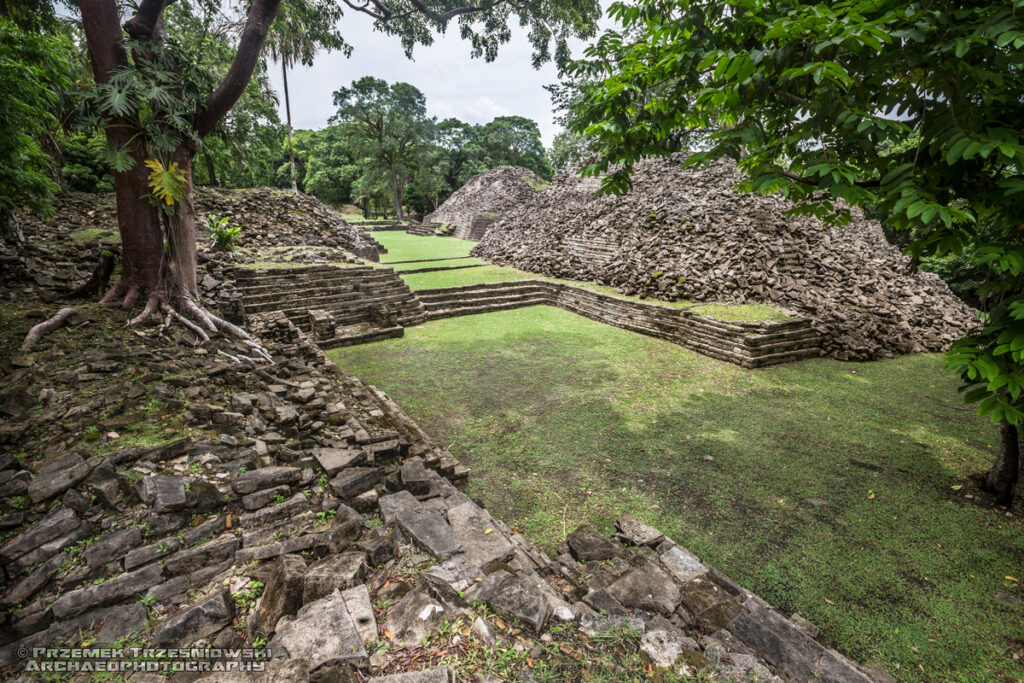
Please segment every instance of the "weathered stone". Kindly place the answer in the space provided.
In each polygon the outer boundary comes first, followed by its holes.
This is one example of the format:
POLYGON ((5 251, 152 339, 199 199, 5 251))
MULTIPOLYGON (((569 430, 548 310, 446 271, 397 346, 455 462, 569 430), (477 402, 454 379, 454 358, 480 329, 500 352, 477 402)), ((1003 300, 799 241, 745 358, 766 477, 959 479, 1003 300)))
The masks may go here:
POLYGON ((623 547, 612 539, 601 534, 591 525, 585 524, 579 527, 566 539, 574 557, 581 562, 593 560, 606 560, 621 554, 623 547))
POLYGON ((329 477, 333 477, 344 468, 360 465, 366 462, 366 453, 363 449, 345 448, 316 448, 313 455, 329 477))
POLYGON ((641 567, 633 570, 621 577, 609 586, 609 593, 624 606, 655 612, 666 616, 673 613, 680 601, 680 589, 673 580, 653 563, 649 563, 641 567))
POLYGON ((405 489, 416 495, 422 495, 430 493, 432 480, 421 458, 410 458, 402 463, 399 470, 402 483, 405 489))
POLYGON ((75 512, 70 508, 62 506, 52 512, 43 519, 12 539, 0 549, 0 559, 7 563, 50 541, 68 533, 79 527, 81 521, 75 512))
POLYGON ((542 580, 538 578, 531 578, 525 575, 509 575, 499 571, 485 579, 479 597, 498 613, 509 618, 517 619, 533 628, 536 633, 540 634, 552 612, 552 606, 539 584, 542 580))
MULTIPOLYGON (((263 507, 279 498, 285 498, 289 495, 291 491, 290 487, 286 485, 276 487, 262 490, 243 496, 241 499, 242 506, 247 510, 252 511, 263 507)), ((279 502, 287 502, 283 500, 279 502)))
POLYGON ((107 464, 94 469, 84 482, 86 489, 92 494, 104 505, 109 508, 115 508, 126 500, 129 489, 123 479, 107 464))
POLYGON ((230 593, 227 589, 223 589, 206 598, 195 605, 166 619, 159 624, 153 635, 153 642, 156 647, 177 646, 187 646, 199 639, 211 635, 230 623, 234 617, 234 608, 230 593))
POLYGON ((626 515, 621 516, 615 524, 621 533, 625 537, 636 546, 648 546, 653 547, 665 540, 665 536, 657 530, 643 523, 639 520, 631 515, 626 515))
POLYGON ((152 505, 155 513, 159 514, 172 511, 184 509, 187 503, 184 478, 177 475, 160 475, 143 478, 136 483, 136 491, 143 502, 152 505))
POLYGON ((396 556, 397 552, 397 544, 394 534, 389 533, 386 535, 365 539, 357 543, 357 547, 366 553, 367 562, 370 567, 378 567, 396 556))
POLYGON ((115 607, 105 619, 102 627, 97 635, 96 644, 113 644, 124 638, 147 629, 148 625, 148 616, 146 608, 140 603, 136 602, 115 607))
POLYGON ((45 501, 61 493, 85 479, 91 470, 90 466, 77 454, 73 454, 48 462, 33 479, 28 487, 28 496, 34 504, 45 501))
POLYGON ((591 613, 585 613, 580 616, 579 623, 580 631, 589 636, 593 636, 614 631, 627 630, 643 633, 646 628, 642 619, 623 616, 610 616, 591 613))
POLYGON ((462 551, 470 562, 481 568, 486 568, 495 562, 507 562, 514 554, 514 547, 498 529, 496 523, 489 513, 470 502, 448 509, 448 519, 449 523, 460 543, 462 551))
POLYGON ((65 553, 61 553, 50 558, 28 576, 12 586, 10 590, 0 600, 0 607, 11 608, 26 601, 48 582, 57 573, 69 556, 65 553))
POLYGON ((340 498, 347 501, 351 500, 360 494, 376 486, 380 479, 380 469, 370 467, 350 467, 342 471, 330 481, 331 490, 340 498))
POLYGON ((235 552, 241 545, 241 539, 232 534, 222 534, 213 540, 197 547, 179 551, 164 560, 164 569, 169 577, 193 570, 197 567, 215 564, 232 558, 235 552))
POLYGON ((253 493, 259 490, 267 489, 283 485, 291 485, 296 483, 301 479, 302 473, 300 468, 279 466, 270 466, 248 471, 238 475, 232 483, 233 490, 240 495, 245 495, 253 493))
POLYGON ((439 513, 426 507, 422 506, 419 510, 400 519, 399 523, 403 531, 419 546, 438 559, 444 559, 462 550, 462 546, 452 529, 439 513))
POLYGON ((310 503, 306 496, 301 493, 297 493, 286 501, 277 504, 251 513, 246 513, 239 516, 238 523, 244 527, 258 526, 268 524, 297 515, 309 509, 310 503))
POLYGON ((90 568, 97 568, 123 556, 142 542, 141 530, 137 527, 133 526, 103 535, 87 547, 84 552, 86 562, 90 568))
POLYGON ((673 575, 681 582, 687 582, 693 579, 701 576, 707 572, 707 568, 694 556, 680 547, 676 546, 661 554, 661 560, 668 568, 673 575))
POLYGON ((407 647, 418 647, 424 638, 437 631, 446 620, 450 620, 459 615, 446 607, 442 602, 423 589, 414 589, 403 596, 388 614, 385 626, 394 636, 393 640, 397 645, 407 647))
POLYGON ((348 611, 363 642, 366 647, 378 639, 377 624, 368 589, 365 585, 358 585, 340 592, 345 603, 348 611))
POLYGON ((287 554, 277 557, 270 578, 266 584, 258 612, 260 629, 267 634, 272 633, 281 617, 295 614, 302 605, 304 579, 307 567, 303 558, 298 555, 287 554))
POLYGON ((124 600, 141 593, 160 582, 162 574, 160 566, 151 565, 135 571, 123 574, 97 585, 93 585, 64 594, 53 603, 52 608, 54 616, 59 619, 80 614, 93 607, 124 600))
POLYGON ((350 588, 361 582, 366 573, 365 554, 360 551, 352 551, 326 557, 311 565, 305 575, 302 600, 303 604, 315 601, 335 592, 350 588))
POLYGON ((193 507, 196 513, 206 513, 220 510, 226 501, 224 494, 213 483, 201 478, 196 477, 189 480, 187 486, 189 490, 189 507, 193 507))
POLYGON ((386 524, 394 524, 402 517, 408 517, 414 512, 420 509, 421 503, 408 491, 403 490, 396 493, 381 497, 379 503, 381 514, 386 524))
POLYGON ((675 666, 684 650, 696 652, 699 646, 695 641, 676 632, 668 632, 664 630, 653 630, 646 633, 641 640, 640 651, 653 666, 659 668, 671 668, 675 666))
POLYGON ((294 618, 279 623, 274 637, 267 646, 274 652, 285 652, 289 658, 302 658, 308 660, 310 671, 340 663, 348 663, 361 668, 369 666, 369 659, 357 629, 349 613, 341 594, 337 592, 317 601, 304 605, 294 618))

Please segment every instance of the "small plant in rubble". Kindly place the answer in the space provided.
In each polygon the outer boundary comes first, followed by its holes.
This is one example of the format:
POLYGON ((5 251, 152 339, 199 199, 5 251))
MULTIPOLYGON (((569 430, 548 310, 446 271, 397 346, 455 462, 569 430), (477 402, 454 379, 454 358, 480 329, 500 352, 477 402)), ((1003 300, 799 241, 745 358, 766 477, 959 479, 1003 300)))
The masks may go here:
POLYGON ((210 233, 217 249, 227 251, 233 250, 236 246, 236 242, 241 231, 241 226, 229 226, 229 217, 218 217, 214 215, 207 216, 210 233))

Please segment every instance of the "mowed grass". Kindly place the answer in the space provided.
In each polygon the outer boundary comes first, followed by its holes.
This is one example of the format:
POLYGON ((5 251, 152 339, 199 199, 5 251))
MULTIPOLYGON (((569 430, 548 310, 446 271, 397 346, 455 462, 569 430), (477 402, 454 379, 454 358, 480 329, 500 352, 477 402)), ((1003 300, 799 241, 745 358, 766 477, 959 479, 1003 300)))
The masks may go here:
POLYGON ((821 641, 862 662, 882 664, 901 681, 993 681, 1022 679, 1024 609, 1007 605, 1024 596, 1015 578, 1024 580, 1024 524, 966 499, 977 492, 968 477, 987 468, 995 451, 995 429, 958 401, 955 379, 943 369, 941 355, 919 355, 855 365, 823 359, 752 371, 698 355, 675 345, 596 323, 551 307, 531 308, 438 321, 407 330, 405 338, 329 352, 341 367, 386 390, 406 411, 471 469, 468 492, 533 540, 550 545, 587 520, 607 532, 620 514, 631 513, 654 525, 788 614, 799 612, 822 628, 821 641))
POLYGON ((463 240, 452 237, 427 237, 411 235, 403 231, 375 231, 370 234, 387 249, 388 253, 382 255, 381 262, 385 263, 418 259, 444 259, 468 256, 470 251, 478 242, 463 240))
POLYGON ((425 268, 462 268, 468 266, 478 266, 487 265, 483 260, 476 258, 469 258, 461 257, 452 259, 421 261, 416 261, 392 265, 391 267, 400 272, 409 270, 425 268))

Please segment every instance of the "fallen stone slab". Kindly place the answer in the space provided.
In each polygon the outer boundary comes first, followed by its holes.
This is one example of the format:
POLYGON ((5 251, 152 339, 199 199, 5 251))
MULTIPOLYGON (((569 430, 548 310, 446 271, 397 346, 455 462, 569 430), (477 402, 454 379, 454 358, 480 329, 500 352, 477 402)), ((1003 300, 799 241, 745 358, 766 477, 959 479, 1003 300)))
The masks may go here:
POLYGON ((622 546, 612 539, 601 534, 591 525, 583 524, 570 534, 566 541, 574 557, 581 562, 606 560, 622 554, 622 546))
POLYGON ((679 587, 668 574, 660 569, 652 562, 627 573, 610 585, 607 591, 623 606, 645 610, 668 616, 674 612, 681 599, 679 587))
POLYGON ((159 514, 172 511, 184 509, 187 504, 184 478, 177 475, 158 475, 140 479, 136 485, 136 491, 142 502, 152 506, 155 513, 159 514))
POLYGON ((390 525, 396 523, 402 518, 407 518, 420 509, 421 503, 410 492, 403 490, 396 493, 381 497, 379 500, 379 505, 380 511, 385 523, 390 525))
POLYGON ((234 617, 234 608, 229 589, 223 589, 206 598, 195 605, 184 610, 161 622, 157 627, 153 636, 153 642, 156 647, 177 646, 187 646, 198 640, 214 633, 230 623, 234 617))
POLYGON ((380 469, 371 467, 350 467, 339 472, 337 476, 330 480, 330 486, 335 495, 346 501, 350 501, 359 495, 375 487, 380 479, 380 469))
POLYGON ((646 633, 641 640, 640 649, 641 654, 655 667, 668 669, 674 667, 684 651, 688 651, 688 662, 692 663, 693 655, 698 655, 703 659, 703 655, 699 654, 699 646, 697 642, 679 633, 662 630, 654 630, 646 633))
POLYGON ((248 495, 260 490, 286 485, 296 484, 301 479, 302 473, 301 468, 281 466, 269 466, 245 472, 237 475, 232 483, 232 488, 238 495, 248 495))
POLYGON ((708 571, 707 567, 697 558, 682 548, 676 546, 661 554, 661 560, 673 575, 681 582, 687 582, 704 574, 708 571))
MULTIPOLYGON (((241 502, 244 509, 251 511, 262 508, 269 504, 278 498, 286 498, 291 492, 291 488, 285 485, 265 489, 246 495, 241 498, 241 502)), ((280 502, 287 502, 286 500, 280 502)))
POLYGON ((335 592, 350 588, 360 583, 366 574, 365 554, 360 551, 350 551, 326 557, 309 566, 304 578, 302 601, 304 604, 318 600, 335 592))
POLYGON ((111 532, 102 536, 88 546, 83 553, 88 566, 94 569, 102 566, 109 562, 122 557, 142 542, 141 530, 135 526, 111 532))
POLYGON ((162 575, 161 566, 150 565, 136 571, 123 574, 99 584, 72 591, 63 595, 52 604, 53 615, 59 619, 80 614, 91 608, 128 599, 145 591, 160 582, 162 575))
POLYGON ((273 632, 278 622, 283 616, 295 614, 303 604, 303 587, 307 566, 305 561, 301 556, 293 554, 283 554, 276 559, 269 579, 266 584, 257 612, 259 619, 259 629, 268 634, 273 632))
POLYGON ((481 568, 486 568, 494 563, 509 561, 514 554, 514 547, 498 529, 495 521, 489 513, 470 502, 448 509, 448 521, 460 544, 465 555, 469 562, 481 568))
POLYGON ((421 506, 419 510, 399 519, 399 524, 403 531, 419 546, 441 561, 462 550, 462 545, 450 526, 438 512, 425 506, 421 506))
POLYGON ((318 448, 314 450, 313 455, 329 477, 333 477, 346 468, 364 464, 367 458, 366 450, 351 448, 318 448))
POLYGON ((850 683, 869 683, 870 679, 845 660, 829 651, 782 616, 756 599, 748 600, 743 611, 727 625, 728 630, 743 641, 746 646, 758 652, 770 663, 777 667, 786 675, 795 680, 808 680, 850 683))
POLYGON ((45 465, 29 484, 27 493, 33 504, 40 503, 60 494, 84 480, 91 471, 91 467, 77 453, 51 461, 45 465))
POLYGON ((665 540, 665 536, 659 531, 645 524, 631 515, 622 515, 617 521, 616 526, 621 534, 636 546, 646 546, 653 547, 665 540))
POLYGON ((56 575, 60 568, 68 558, 68 553, 61 553, 50 558, 30 574, 12 587, 0 600, 0 606, 8 609, 24 602, 33 595, 49 581, 52 577, 56 575))
POLYGON ((525 575, 512 575, 499 571, 484 580, 479 597, 498 613, 508 618, 516 619, 530 626, 538 634, 542 631, 553 609, 551 604, 537 583, 543 580, 525 575))
POLYGON ((146 608, 139 602, 114 607, 106 618, 96 638, 96 644, 113 644, 121 639, 146 630, 148 623, 148 614, 146 608))
POLYGON ((350 615, 363 642, 366 646, 378 640, 378 634, 376 618, 374 613, 368 587, 364 584, 344 590, 341 594, 350 615))
POLYGON ((81 522, 77 514, 71 508, 60 506, 40 521, 12 539, 0 549, 0 558, 3 562, 8 563, 45 544, 78 528, 81 522))
POLYGON ((180 551, 164 560, 163 565, 168 576, 172 576, 193 570, 197 567, 212 565, 233 558, 235 551, 241 547, 242 539, 233 534, 222 534, 211 541, 197 547, 180 551))
POLYGON ((268 646, 271 651, 292 658, 301 658, 309 661, 309 670, 314 671, 323 667, 343 663, 348 663, 361 668, 369 667, 369 659, 359 633, 340 593, 336 593, 303 606, 293 618, 286 619, 279 623, 275 635, 268 646))
POLYGON ((467 614, 468 610, 454 608, 450 605, 446 605, 428 591, 417 587, 404 595, 390 611, 384 625, 393 635, 393 643, 405 647, 419 647, 423 639, 440 629, 443 623, 463 614, 467 614))

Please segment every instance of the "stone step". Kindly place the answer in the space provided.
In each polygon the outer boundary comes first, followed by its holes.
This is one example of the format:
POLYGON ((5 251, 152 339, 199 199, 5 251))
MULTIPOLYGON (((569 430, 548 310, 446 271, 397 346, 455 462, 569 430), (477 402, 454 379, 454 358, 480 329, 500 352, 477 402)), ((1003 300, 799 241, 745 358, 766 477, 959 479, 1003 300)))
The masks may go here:
POLYGON ((400 280, 398 283, 366 290, 362 289, 343 291, 320 290, 316 295, 304 295, 300 292, 293 293, 285 291, 273 297, 267 296, 254 300, 249 297, 244 297, 243 304, 247 313, 259 312, 282 309, 285 305, 290 309, 317 309, 333 304, 338 304, 346 302, 363 303, 370 300, 365 294, 372 293, 374 299, 385 297, 397 297, 407 298, 412 296, 411 291, 400 280))
POLYGON ((400 325, 386 328, 380 328, 356 334, 344 336, 340 336, 325 340, 317 341, 318 345, 323 349, 330 349, 380 341, 393 338, 399 338, 404 336, 404 327, 400 325))
POLYGON ((508 310, 537 305, 544 305, 548 302, 543 298, 528 298, 500 304, 478 305, 455 308, 428 310, 427 317, 430 321, 444 318, 485 313, 504 310, 508 310))
POLYGON ((544 298, 536 294, 526 293, 498 294, 483 293, 475 296, 469 295, 459 298, 420 300, 428 311, 484 305, 522 302, 527 300, 531 301, 544 298))
POLYGON ((442 261, 451 261, 477 258, 472 256, 465 256, 463 257, 449 257, 425 259, 416 259, 400 261, 390 261, 381 265, 390 266, 401 264, 416 263, 422 263, 442 261))
POLYGON ((270 276, 238 283, 238 289, 244 294, 258 294, 265 291, 272 292, 283 287, 292 287, 298 283, 308 287, 312 285, 322 286, 335 285, 342 286, 357 282, 385 281, 394 277, 394 270, 388 269, 369 269, 355 271, 351 273, 321 272, 314 272, 304 276, 294 277, 277 278, 270 276))
POLYGON ((523 280, 519 281, 467 285, 419 290, 417 293, 421 298, 450 293, 471 293, 469 292, 503 289, 515 290, 526 289, 533 291, 546 291, 545 287, 546 283, 536 280, 523 280))
POLYGON ((423 267, 423 268, 402 270, 401 275, 420 273, 454 270, 483 267, 482 266, 486 264, 470 264, 466 265, 446 266, 423 267))

